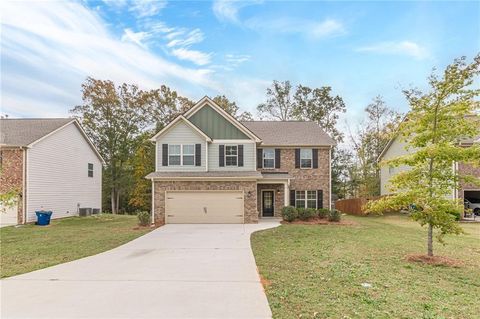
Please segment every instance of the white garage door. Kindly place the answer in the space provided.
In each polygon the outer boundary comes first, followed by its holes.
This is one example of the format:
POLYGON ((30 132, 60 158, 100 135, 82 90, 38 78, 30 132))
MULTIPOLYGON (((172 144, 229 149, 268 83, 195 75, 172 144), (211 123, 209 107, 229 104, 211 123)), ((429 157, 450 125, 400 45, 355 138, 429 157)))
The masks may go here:
POLYGON ((18 209, 16 204, 12 207, 2 207, 0 203, 0 227, 4 226, 15 225, 17 224, 17 215, 18 209))
POLYGON ((180 192, 172 191, 166 193, 166 223, 243 223, 243 209, 244 203, 243 196, 243 192, 233 191, 204 191, 180 192))

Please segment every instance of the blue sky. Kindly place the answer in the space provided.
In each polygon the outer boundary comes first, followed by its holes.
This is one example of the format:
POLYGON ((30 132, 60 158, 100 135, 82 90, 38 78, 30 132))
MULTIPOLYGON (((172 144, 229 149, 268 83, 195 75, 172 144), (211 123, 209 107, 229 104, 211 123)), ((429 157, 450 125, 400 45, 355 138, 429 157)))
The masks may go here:
POLYGON ((390 106, 402 111, 408 109, 400 89, 412 86, 425 87, 426 79, 433 67, 443 68, 455 58, 464 55, 471 59, 480 49, 480 2, 415 2, 411 1, 401 2, 338 2, 196 1, 124 1, 22 2, 1 1, 2 113, 15 117, 33 117, 66 116, 73 106, 81 103, 80 86, 87 76, 137 84, 147 90, 165 84, 194 100, 206 95, 224 94, 236 101, 242 109, 254 112, 256 106, 264 100, 266 87, 274 80, 290 80, 294 83, 315 87, 327 85, 344 98, 348 110, 341 122, 358 123, 362 117, 362 110, 375 95, 382 95, 390 106))

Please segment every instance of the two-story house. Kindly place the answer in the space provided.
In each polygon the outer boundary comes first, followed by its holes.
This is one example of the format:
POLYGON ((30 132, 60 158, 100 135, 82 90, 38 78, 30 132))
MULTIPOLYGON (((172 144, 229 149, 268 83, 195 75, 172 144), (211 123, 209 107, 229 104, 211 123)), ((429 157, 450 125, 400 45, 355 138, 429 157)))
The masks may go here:
POLYGON ((188 111, 174 120, 152 138, 156 146, 156 171, 151 173, 146 177, 152 181, 152 214, 153 222, 177 223, 256 223, 262 217, 280 217, 282 206, 291 206, 314 208, 330 207, 331 197, 331 149, 335 142, 314 122, 301 122, 259 121, 239 122, 213 102, 210 98, 204 97, 188 111))

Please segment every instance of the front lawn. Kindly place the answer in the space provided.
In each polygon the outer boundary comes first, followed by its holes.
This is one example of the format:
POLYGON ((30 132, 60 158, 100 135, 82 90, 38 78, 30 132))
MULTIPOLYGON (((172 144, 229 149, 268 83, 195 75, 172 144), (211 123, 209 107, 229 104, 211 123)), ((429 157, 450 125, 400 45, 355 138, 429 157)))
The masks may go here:
POLYGON ((8 227, 0 228, 1 265, 0 277, 7 277, 24 273, 77 259, 99 253, 117 247, 146 233, 151 229, 134 229, 137 225, 138 221, 136 216, 102 214, 88 217, 75 217, 53 220, 50 226, 25 225, 20 227, 8 227))
POLYGON ((404 260, 406 254, 426 253, 426 230, 404 216, 361 217, 347 216, 346 220, 356 222, 357 226, 305 225, 283 225, 277 228, 257 232, 252 235, 252 244, 257 265, 266 285, 266 292, 274 318, 474 318, 480 315, 480 224, 461 224, 468 234, 447 237, 447 247, 435 242, 434 253, 464 261, 464 265, 459 268, 436 266, 408 262, 404 260))

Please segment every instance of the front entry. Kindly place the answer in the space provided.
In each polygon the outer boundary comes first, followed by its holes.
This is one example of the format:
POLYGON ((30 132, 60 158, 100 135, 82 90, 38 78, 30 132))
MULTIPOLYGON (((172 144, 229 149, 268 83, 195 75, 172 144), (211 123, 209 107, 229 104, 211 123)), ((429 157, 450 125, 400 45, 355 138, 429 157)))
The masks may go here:
POLYGON ((274 215, 274 191, 262 191, 262 216, 265 217, 273 217, 274 215))

